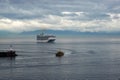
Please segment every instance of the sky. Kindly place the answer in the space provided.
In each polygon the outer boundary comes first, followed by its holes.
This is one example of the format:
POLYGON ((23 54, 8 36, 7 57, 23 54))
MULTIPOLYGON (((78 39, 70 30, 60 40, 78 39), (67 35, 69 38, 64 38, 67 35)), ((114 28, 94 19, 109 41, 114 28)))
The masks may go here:
POLYGON ((84 32, 120 32, 120 0, 0 0, 0 31, 8 31, 12 32, 19 33, 26 31, 45 30, 66 30, 84 32))

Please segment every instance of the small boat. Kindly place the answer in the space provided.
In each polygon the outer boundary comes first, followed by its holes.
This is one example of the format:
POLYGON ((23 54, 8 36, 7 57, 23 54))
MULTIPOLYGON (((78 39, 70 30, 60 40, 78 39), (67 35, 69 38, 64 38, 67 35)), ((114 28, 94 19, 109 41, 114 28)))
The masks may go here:
POLYGON ((10 51, 1 51, 0 53, 0 57, 13 57, 17 56, 16 52, 14 51, 8 50, 10 51))
POLYGON ((10 45, 10 50, 2 51, 0 51, 0 57, 13 57, 17 56, 16 51, 15 52, 12 48, 12 45, 10 45))
POLYGON ((60 51, 59 50, 56 54, 56 57, 60 57, 64 56, 64 52, 60 51))

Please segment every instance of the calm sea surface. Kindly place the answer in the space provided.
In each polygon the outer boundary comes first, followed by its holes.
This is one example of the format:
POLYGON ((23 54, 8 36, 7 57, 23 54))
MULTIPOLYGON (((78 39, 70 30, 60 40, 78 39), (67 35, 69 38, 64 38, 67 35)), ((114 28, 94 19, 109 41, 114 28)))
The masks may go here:
POLYGON ((118 36, 84 36, 66 37, 68 36, 60 37, 58 35, 56 42, 54 43, 36 43, 35 37, 33 36, 25 37, 19 36, 21 37, 16 36, 18 37, 1 37, 0 40, 0 50, 7 50, 9 49, 9 45, 12 44, 18 55, 16 58, 0 58, 0 80, 120 80, 120 37, 118 36), (62 50, 65 54, 63 57, 59 58, 55 56, 55 54, 58 50, 62 50))

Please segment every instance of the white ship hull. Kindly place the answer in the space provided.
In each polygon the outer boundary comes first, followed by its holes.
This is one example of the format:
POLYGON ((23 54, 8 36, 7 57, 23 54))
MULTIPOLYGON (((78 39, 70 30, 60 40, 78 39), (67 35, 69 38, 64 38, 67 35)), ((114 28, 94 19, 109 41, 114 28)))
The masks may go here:
POLYGON ((37 42, 44 43, 54 42, 56 40, 54 39, 50 40, 37 40, 37 42))

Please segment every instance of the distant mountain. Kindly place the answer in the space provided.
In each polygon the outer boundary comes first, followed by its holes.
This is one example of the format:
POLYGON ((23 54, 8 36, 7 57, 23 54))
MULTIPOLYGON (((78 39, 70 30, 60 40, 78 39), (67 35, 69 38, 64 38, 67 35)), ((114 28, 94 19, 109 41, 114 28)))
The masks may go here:
MULTIPOLYGON (((79 32, 75 31, 63 30, 65 31, 59 30, 45 30, 44 32, 47 34, 61 35, 120 35, 120 32, 113 32, 109 33, 105 32, 79 32)), ((35 31, 33 31, 23 32, 19 34, 30 35, 34 35, 39 34, 43 31, 37 30, 35 31)))
MULTIPOLYGON (((60 30, 45 30, 44 32, 47 34, 62 35, 77 35, 75 36, 80 35, 120 35, 120 32, 113 32, 109 33, 105 32, 79 32, 75 31, 63 30, 64 31, 60 30)), ((25 31, 21 33, 14 33, 6 31, 0 31, 0 36, 4 36, 15 35, 36 35, 41 33, 43 31, 37 30, 35 31, 25 31)))
POLYGON ((0 36, 5 36, 14 34, 14 33, 6 31, 2 31, 2 29, 0 32, 0 36))
POLYGON ((20 34, 28 34, 26 35, 33 34, 41 34, 39 33, 43 32, 47 34, 51 34, 60 35, 66 35, 75 34, 79 34, 80 32, 71 31, 67 31, 55 30, 47 30, 43 31, 37 30, 35 31, 23 32, 20 34))

